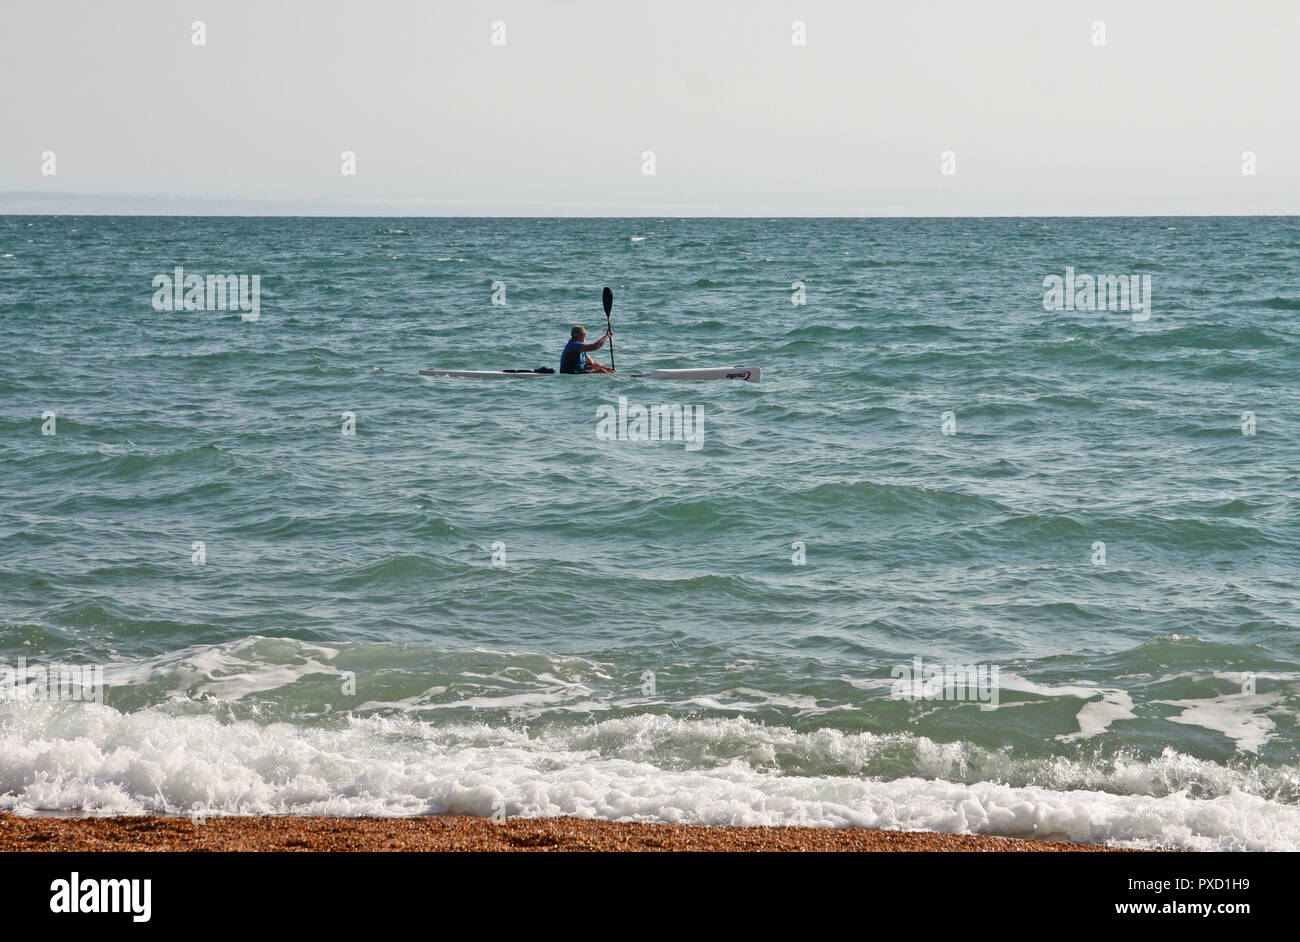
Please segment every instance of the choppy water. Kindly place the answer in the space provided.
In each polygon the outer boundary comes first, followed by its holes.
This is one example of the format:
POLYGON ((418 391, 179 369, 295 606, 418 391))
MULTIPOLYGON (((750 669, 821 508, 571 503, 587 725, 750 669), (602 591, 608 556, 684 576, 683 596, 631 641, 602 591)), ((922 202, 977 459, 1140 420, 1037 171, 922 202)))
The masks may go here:
POLYGON ((606 220, 37 218, 0 216, 0 664, 102 664, 106 705, 0 701, 0 809, 33 812, 384 813, 569 814, 656 821, 923 828, 1191 848, 1299 848, 1300 535, 1300 219, 606 220), (598 292, 613 286, 618 368, 761 365, 764 382, 677 384, 620 377, 482 381, 419 378, 417 369, 555 366, 570 323, 603 327, 598 292), (261 275, 260 320, 225 311, 154 311, 152 278, 174 270, 261 275), (597 409, 624 395, 631 404, 701 406, 703 447, 597 439, 597 409), (1152 314, 1043 310, 1043 278, 1078 273, 1152 276, 1152 314), (893 698, 891 670, 914 661, 998 668, 998 707, 893 698), (792 282, 806 283, 807 305, 792 305, 792 282), (505 282, 506 305, 492 305, 493 281, 505 282))

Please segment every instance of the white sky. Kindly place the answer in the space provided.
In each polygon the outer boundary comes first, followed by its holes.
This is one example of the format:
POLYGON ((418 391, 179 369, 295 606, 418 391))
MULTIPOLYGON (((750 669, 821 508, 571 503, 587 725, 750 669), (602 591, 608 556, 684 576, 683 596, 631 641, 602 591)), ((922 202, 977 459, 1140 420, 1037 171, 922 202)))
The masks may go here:
POLYGON ((0 212, 276 213, 426 215, 923 215, 1300 213, 1300 3, 1181 0, 891 0, 569 0, 348 0, 0 0, 0 212), (340 173, 342 151, 357 153, 357 176, 340 173), (807 23, 807 46, 790 43, 794 20, 807 23), (207 46, 190 43, 194 20, 207 24, 207 46), (57 175, 41 175, 41 154, 55 151, 57 175), (956 152, 956 176, 939 173, 945 150, 956 152), (1257 153, 1258 175, 1240 172, 1245 150, 1257 153), (656 152, 656 175, 640 172, 644 150, 656 152), (496 20, 506 23, 506 46, 489 42, 496 20), (1093 22, 1104 21, 1107 45, 1092 45, 1093 22))

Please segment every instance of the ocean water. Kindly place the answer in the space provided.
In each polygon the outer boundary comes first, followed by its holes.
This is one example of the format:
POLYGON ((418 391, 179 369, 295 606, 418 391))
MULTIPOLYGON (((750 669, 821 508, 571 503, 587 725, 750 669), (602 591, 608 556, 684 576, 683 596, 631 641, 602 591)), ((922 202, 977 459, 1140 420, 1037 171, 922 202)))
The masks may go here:
POLYGON ((102 705, 43 698, 14 681, 0 698, 0 809, 25 813, 563 814, 638 821, 913 828, 1186 849, 1300 849, 1300 328, 1300 220, 1293 218, 943 219, 307 219, 6 216, 0 232, 0 665, 102 669, 102 705), (617 368, 759 365, 764 382, 673 383, 621 377, 472 380, 420 378, 419 368, 554 367, 571 323, 600 333, 602 286, 613 287, 617 368), (153 278, 182 266, 188 273, 259 275, 259 319, 229 310, 155 310, 153 278), (1151 275, 1149 318, 1122 310, 1044 310, 1045 277, 1151 275), (617 440, 598 434, 599 414, 622 397, 634 407, 677 404, 703 418, 697 442, 617 440), (920 657, 927 666, 973 665, 989 683, 972 698, 916 698, 894 681, 920 657))

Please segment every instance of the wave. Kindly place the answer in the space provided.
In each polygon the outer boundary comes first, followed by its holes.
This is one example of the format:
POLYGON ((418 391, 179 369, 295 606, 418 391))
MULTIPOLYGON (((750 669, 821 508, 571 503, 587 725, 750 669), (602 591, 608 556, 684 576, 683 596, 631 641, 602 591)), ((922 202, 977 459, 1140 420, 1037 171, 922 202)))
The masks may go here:
POLYGON ((908 734, 847 733, 831 730, 802 733, 739 719, 682 719, 646 714, 537 731, 484 724, 435 725, 405 717, 349 717, 311 728, 237 721, 160 707, 124 714, 108 708, 19 703, 0 709, 0 808, 17 813, 169 814, 486 815, 499 811, 513 817, 571 816, 626 821, 754 826, 788 825, 926 830, 1194 850, 1300 850, 1300 807, 1279 797, 1280 782, 1294 782, 1295 768, 1278 771, 1201 762, 1168 749, 1156 759, 1063 763, 1046 775, 1051 784, 1009 784, 1015 763, 990 755, 997 777, 964 782, 943 777, 979 758, 959 744, 945 745, 908 734), (906 753, 930 772, 888 779, 844 774, 890 752, 906 753), (778 753, 798 753, 804 771, 794 775, 773 769, 778 753))
POLYGON ((464 565, 457 566, 430 555, 393 552, 383 557, 343 571, 330 581, 335 590, 354 589, 391 584, 402 587, 428 580, 446 579, 464 570, 464 565))

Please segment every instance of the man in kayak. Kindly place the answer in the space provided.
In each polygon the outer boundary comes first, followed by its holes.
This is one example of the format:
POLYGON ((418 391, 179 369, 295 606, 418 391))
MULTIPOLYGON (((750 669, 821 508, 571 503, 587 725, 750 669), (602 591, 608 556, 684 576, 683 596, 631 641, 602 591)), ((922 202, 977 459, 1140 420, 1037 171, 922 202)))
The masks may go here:
POLYGON ((612 338, 612 330, 608 330, 597 342, 585 344, 586 332, 582 326, 574 326, 571 331, 571 338, 563 350, 559 372, 563 374, 602 373, 612 373, 616 371, 590 359, 585 355, 602 347, 608 338, 612 338))

